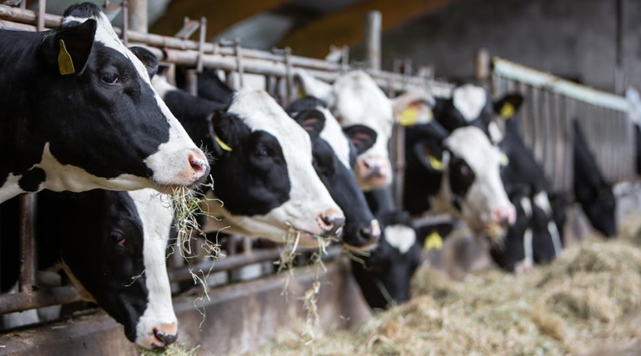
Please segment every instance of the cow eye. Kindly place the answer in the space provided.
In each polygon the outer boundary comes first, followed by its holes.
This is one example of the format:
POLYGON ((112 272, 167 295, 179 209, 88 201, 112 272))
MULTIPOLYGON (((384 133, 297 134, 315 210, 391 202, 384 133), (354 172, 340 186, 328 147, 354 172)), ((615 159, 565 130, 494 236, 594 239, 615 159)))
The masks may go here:
POLYGON ((124 233, 120 232, 122 231, 111 231, 111 238, 114 243, 121 247, 124 247, 126 241, 124 233))
POLYGON ((119 77, 117 73, 110 72, 106 72, 101 75, 101 79, 103 83, 110 85, 116 85, 120 83, 119 77))

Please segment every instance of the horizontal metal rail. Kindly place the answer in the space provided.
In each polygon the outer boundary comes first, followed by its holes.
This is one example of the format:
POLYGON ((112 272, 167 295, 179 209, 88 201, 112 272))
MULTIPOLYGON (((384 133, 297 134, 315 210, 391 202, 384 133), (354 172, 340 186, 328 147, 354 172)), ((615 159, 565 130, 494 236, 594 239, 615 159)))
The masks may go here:
POLYGON ((80 301, 82 300, 80 295, 75 288, 68 286, 63 287, 59 287, 27 293, 3 294, 0 298, 0 308, 1 314, 15 312, 44 307, 63 304, 67 304, 80 301))

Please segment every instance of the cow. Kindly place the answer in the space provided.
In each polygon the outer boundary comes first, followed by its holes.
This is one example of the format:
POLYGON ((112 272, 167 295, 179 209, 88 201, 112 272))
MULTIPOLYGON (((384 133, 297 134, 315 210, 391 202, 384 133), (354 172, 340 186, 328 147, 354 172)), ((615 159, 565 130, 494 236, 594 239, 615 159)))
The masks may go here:
POLYGON ((207 157, 193 142, 152 87, 150 80, 157 68, 157 60, 151 52, 141 47, 126 48, 118 38, 106 16, 92 3, 70 6, 64 13, 62 26, 52 31, 42 32, 0 31, 0 108, 0 203, 23 192, 35 192, 44 190, 80 192, 98 188, 114 190, 130 190, 154 188, 167 193, 177 187, 188 187, 198 183, 208 176, 209 168, 207 157))
POLYGON ((562 251, 562 243, 559 231, 563 229, 557 226, 548 196, 547 183, 542 169, 535 160, 533 154, 525 145, 520 135, 514 115, 523 103, 523 96, 511 92, 493 103, 488 92, 483 87, 471 84, 464 84, 454 89, 450 99, 437 99, 434 109, 434 118, 449 131, 468 126, 476 127, 485 132, 492 142, 500 148, 505 155, 505 166, 501 171, 501 178, 512 203, 517 207, 517 225, 508 230, 503 243, 493 245, 491 254, 497 264, 508 271, 527 271, 531 269, 532 262, 541 263, 549 262, 562 251), (523 199, 529 202, 530 209, 523 209, 523 199))
MULTIPOLYGON (((165 263, 165 257, 173 216, 169 201, 152 189, 144 189, 130 192, 96 190, 80 193, 57 193, 46 191, 38 193, 37 217, 36 221, 38 256, 38 267, 42 270, 52 270, 63 269, 84 300, 96 303, 118 322, 124 326, 126 338, 140 346, 148 349, 165 347, 177 339, 177 319, 173 309, 170 286, 165 263)), ((18 245, 19 217, 18 199, 14 198, 0 206, 1 221, 0 234, 2 246, 0 259, 2 291, 6 292, 17 281, 19 260, 18 245)))
POLYGON ((484 234, 492 240, 498 240, 505 231, 507 225, 512 224, 516 218, 514 206, 510 203, 500 176, 501 164, 503 155, 498 148, 492 145, 486 135, 476 127, 465 127, 459 128, 450 133, 434 120, 426 124, 419 124, 406 128, 405 152, 406 168, 404 178, 403 201, 404 207, 411 215, 420 215, 426 212, 448 213, 465 221, 473 231, 484 234))
POLYGON ((206 230, 217 230, 228 227, 225 231, 249 237, 262 237, 281 243, 296 236, 301 247, 315 247, 319 245, 319 237, 335 238, 345 221, 344 214, 333 200, 314 170, 310 135, 287 115, 285 111, 263 90, 243 89, 217 103, 193 96, 169 84, 163 76, 153 78, 153 84, 171 110, 182 123, 193 140, 207 146, 213 153, 215 161, 212 171, 215 178, 213 195, 224 204, 209 204, 210 213, 224 220, 208 219, 206 230))
POLYGON ((360 287, 363 297, 372 309, 377 310, 404 303, 410 298, 410 281, 423 260, 422 251, 429 236, 439 239, 449 234, 453 226, 447 223, 431 225, 418 228, 414 226, 409 215, 405 212, 398 211, 393 202, 389 188, 385 188, 365 193, 369 206, 381 224, 383 232, 378 246, 365 256, 358 256, 351 261, 352 273, 360 287))
POLYGON ((316 79, 303 70, 297 70, 294 77, 300 82, 305 93, 324 101, 338 120, 343 128, 348 128, 353 125, 364 125, 375 131, 377 135, 376 141, 372 147, 358 156, 356 165, 354 169, 359 187, 364 191, 382 188, 392 183, 392 172, 389 158, 388 143, 391 136, 394 121, 393 110, 393 105, 407 101, 404 96, 390 100, 378 86, 371 76, 362 71, 352 71, 341 76, 331 85, 316 79))
POLYGON ((354 125, 344 133, 338 122, 328 110, 325 103, 314 97, 308 97, 294 101, 285 110, 291 117, 310 133, 315 171, 345 215, 346 221, 341 237, 348 249, 359 251, 371 249, 376 243, 380 235, 380 229, 379 224, 370 211, 364 196, 358 186, 352 169, 359 154, 369 149, 376 140, 376 133, 367 127, 360 125, 354 125))
POLYGON ((616 199, 613 190, 613 186, 605 180, 583 136, 578 119, 573 122, 574 141, 573 139, 574 165, 574 193, 575 199, 581 206, 592 226, 606 237, 610 238, 615 236, 617 232, 615 212, 616 212, 616 199))

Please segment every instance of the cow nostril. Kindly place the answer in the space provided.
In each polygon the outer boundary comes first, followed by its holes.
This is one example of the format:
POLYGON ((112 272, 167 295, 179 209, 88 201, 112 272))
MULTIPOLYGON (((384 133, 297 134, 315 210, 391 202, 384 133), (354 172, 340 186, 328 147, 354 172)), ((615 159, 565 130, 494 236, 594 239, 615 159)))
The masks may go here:
POLYGON ((359 231, 359 236, 363 239, 367 241, 367 243, 374 242, 378 239, 378 235, 376 235, 371 227, 367 227, 365 228, 361 228, 359 231))
POLYGON ((153 332, 154 336, 157 340, 161 342, 161 345, 156 345, 157 347, 164 348, 171 344, 175 342, 177 338, 177 334, 172 334, 166 333, 161 331, 154 327, 153 332))
POLYGON ((342 216, 338 216, 331 214, 323 214, 319 216, 318 221, 320 226, 326 235, 331 235, 336 234, 338 230, 342 228, 345 222, 345 218, 342 216))
POLYGON ((200 181, 207 175, 209 168, 208 162, 202 160, 198 158, 195 155, 191 154, 188 156, 190 167, 192 168, 194 177, 196 181, 200 181))

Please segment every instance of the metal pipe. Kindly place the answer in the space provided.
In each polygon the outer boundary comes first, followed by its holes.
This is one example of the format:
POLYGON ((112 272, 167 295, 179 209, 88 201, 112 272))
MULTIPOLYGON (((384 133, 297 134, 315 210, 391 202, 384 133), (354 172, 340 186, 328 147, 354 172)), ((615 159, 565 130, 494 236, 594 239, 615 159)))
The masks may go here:
POLYGON ((480 48, 475 54, 474 62, 475 66, 475 78, 477 83, 485 87, 489 86, 490 71, 491 59, 489 51, 484 48, 480 48))
POLYGON ((203 69, 202 57, 204 53, 204 47, 206 39, 207 21, 205 17, 201 17, 200 24, 199 43, 198 54, 197 69, 198 73, 202 73, 203 69))
MULTIPOLYGON (((148 33, 148 7, 147 0, 129 0, 130 9, 130 14, 129 19, 128 26, 131 30, 136 31, 142 33, 148 33)), ((123 22, 124 27, 125 22, 123 22)))
POLYGON ((35 284, 35 272, 37 268, 35 255, 36 251, 34 234, 35 226, 36 196, 30 193, 20 196, 20 259, 19 282, 19 288, 21 293, 31 293, 32 289, 35 284))
POLYGON ((128 0, 122 0, 123 16, 122 42, 127 48, 129 45, 129 11, 128 0))
POLYGON ((45 25, 46 5, 46 0, 39 0, 38 17, 38 22, 37 27, 38 31, 44 31, 45 29, 45 25))
POLYGON ((380 11, 369 11, 366 16, 365 41, 367 60, 369 68, 376 70, 381 70, 381 38, 382 16, 380 11))
POLYGON ((29 293, 24 293, 6 294, 0 295, 0 314, 19 312, 26 310, 62 304, 67 304, 80 301, 82 300, 81 295, 72 287, 66 286, 64 287, 59 287, 38 291, 33 291, 29 293))
POLYGON ((198 71, 193 69, 191 69, 186 71, 186 91, 192 95, 194 96, 198 96, 198 71))

